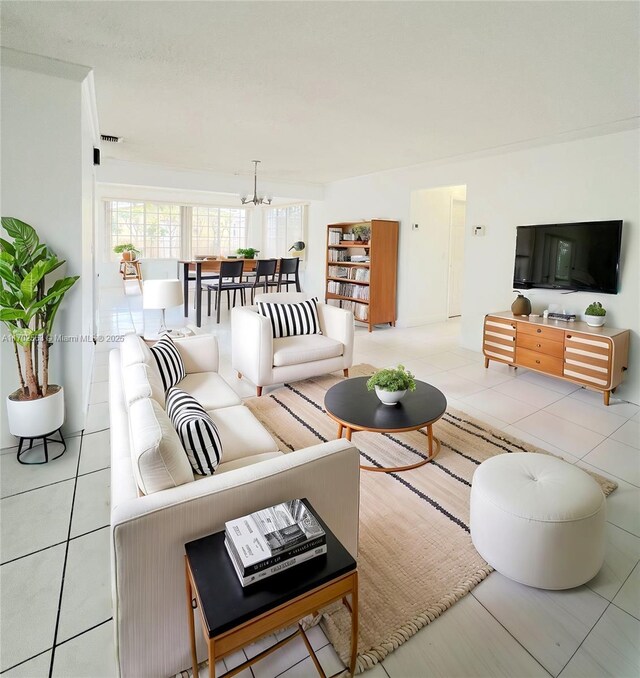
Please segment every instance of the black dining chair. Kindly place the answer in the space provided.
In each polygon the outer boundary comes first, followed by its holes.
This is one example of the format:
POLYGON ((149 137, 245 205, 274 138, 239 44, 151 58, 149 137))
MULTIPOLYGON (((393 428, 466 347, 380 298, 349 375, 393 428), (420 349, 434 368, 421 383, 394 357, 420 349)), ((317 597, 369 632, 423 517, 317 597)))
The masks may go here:
POLYGON ((294 284, 297 292, 301 292, 301 288, 299 278, 299 268, 300 260, 297 256, 290 258, 280 258, 279 263, 277 281, 277 290, 279 293, 284 285, 289 291, 289 285, 294 284))
POLYGON ((211 316, 211 301, 212 291, 216 294, 215 302, 217 312, 216 321, 219 325, 220 319, 221 295, 223 291, 227 291, 227 300, 228 308, 231 308, 230 292, 233 291, 233 304, 235 307, 237 291, 241 292, 241 301, 244 301, 244 289, 242 281, 244 263, 244 259, 239 259, 234 261, 221 261, 218 279, 214 282, 206 285, 207 289, 207 295, 208 315, 211 316))
POLYGON ((251 303, 253 304, 255 296, 255 292, 256 288, 260 288, 266 293, 270 287, 277 287, 277 281, 275 277, 277 266, 277 259, 261 259, 256 261, 255 275, 252 280, 243 284, 245 288, 251 290, 251 303))

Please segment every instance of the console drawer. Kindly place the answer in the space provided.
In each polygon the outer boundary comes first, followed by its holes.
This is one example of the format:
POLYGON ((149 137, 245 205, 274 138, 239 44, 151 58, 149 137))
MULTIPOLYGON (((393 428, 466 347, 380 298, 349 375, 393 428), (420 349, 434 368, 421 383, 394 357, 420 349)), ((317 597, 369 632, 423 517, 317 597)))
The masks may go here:
POLYGON ((560 358, 563 358, 563 344, 558 341, 547 339, 541 337, 528 334, 519 334, 517 338, 517 347, 527 349, 544 354, 560 358))
POLYGON ((562 329, 550 327, 533 323, 523 322, 518 322, 518 334, 530 335, 556 342, 564 342, 564 330, 562 329))
POLYGON ((563 372, 563 362, 562 358, 543 354, 533 350, 518 347, 516 351, 516 363, 521 366, 545 372, 550 374, 562 376, 563 372))

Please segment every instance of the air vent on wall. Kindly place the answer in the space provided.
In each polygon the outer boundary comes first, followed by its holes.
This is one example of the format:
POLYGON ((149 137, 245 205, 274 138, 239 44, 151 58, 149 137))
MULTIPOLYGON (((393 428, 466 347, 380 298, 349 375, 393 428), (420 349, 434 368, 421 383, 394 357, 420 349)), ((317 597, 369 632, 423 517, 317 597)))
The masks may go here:
POLYGON ((123 137, 117 137, 117 136, 101 134, 101 140, 105 142, 112 143, 119 143, 123 141, 123 137))

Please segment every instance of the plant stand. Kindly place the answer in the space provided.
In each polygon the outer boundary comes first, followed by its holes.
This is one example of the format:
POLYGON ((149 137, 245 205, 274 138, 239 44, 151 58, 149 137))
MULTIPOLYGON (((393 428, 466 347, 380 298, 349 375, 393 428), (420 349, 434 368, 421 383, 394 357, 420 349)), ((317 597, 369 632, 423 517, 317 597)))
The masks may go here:
POLYGON ((66 442, 64 439, 60 428, 43 436, 27 437, 20 437, 17 455, 18 462, 24 465, 35 465, 47 463, 60 457, 66 450, 66 442), (44 447, 44 461, 25 462, 20 458, 23 453, 33 448, 33 441, 42 439, 44 447), (53 457, 49 458, 48 443, 62 444, 63 447, 60 453, 53 457), (50 437, 57 432, 61 440, 52 439, 52 437, 50 437), (23 443, 28 440, 29 442, 29 446, 23 450, 23 443))

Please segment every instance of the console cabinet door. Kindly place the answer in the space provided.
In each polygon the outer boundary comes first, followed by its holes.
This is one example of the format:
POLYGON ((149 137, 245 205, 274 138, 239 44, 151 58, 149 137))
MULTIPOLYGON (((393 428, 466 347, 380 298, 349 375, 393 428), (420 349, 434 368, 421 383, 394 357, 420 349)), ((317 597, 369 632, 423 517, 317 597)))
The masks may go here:
POLYGON ((483 352, 486 357, 497 360, 509 363, 513 363, 515 359, 516 326, 515 322, 503 318, 492 316, 485 317, 483 340, 483 352))
POLYGON ((609 337, 602 337, 566 331, 565 336, 565 351, 563 371, 563 375, 567 378, 601 388, 610 388, 611 377, 612 341, 609 337))

